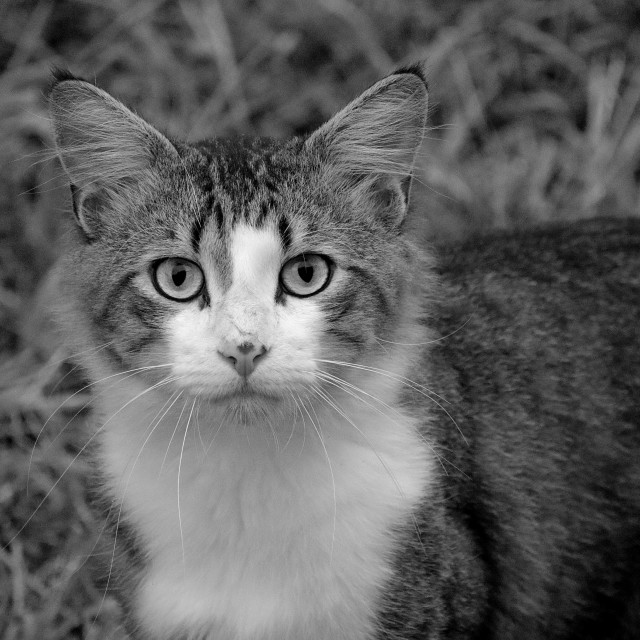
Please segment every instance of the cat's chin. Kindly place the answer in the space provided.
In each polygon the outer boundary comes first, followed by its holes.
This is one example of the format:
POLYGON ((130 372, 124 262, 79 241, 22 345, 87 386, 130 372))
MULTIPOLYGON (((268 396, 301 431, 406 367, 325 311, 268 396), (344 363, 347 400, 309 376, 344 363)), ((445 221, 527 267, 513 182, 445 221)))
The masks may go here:
POLYGON ((250 424, 257 421, 262 423, 267 415, 272 414, 273 411, 280 413, 283 400, 282 396, 247 390, 240 391, 217 396, 211 396, 207 398, 207 402, 215 409, 223 409, 224 413, 235 418, 238 423, 245 424, 250 424))
POLYGON ((215 402, 222 402, 234 404, 251 403, 268 401, 273 402, 279 402, 283 399, 281 396, 260 391, 241 389, 243 390, 225 393, 221 395, 214 395, 210 396, 210 401, 215 402))

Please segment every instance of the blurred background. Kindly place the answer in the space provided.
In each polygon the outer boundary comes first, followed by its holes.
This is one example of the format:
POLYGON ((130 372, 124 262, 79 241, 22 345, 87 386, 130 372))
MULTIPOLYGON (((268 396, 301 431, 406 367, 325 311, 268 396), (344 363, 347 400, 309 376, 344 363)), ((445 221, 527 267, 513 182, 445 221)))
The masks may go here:
POLYGON ((106 89, 169 134, 190 139, 238 133, 281 137, 307 133, 397 65, 426 59, 431 88, 430 127, 422 152, 414 197, 424 237, 447 241, 494 228, 510 228, 586 217, 640 215, 640 4, 633 0, 199 0, 0 0, 0 637, 4 639, 118 638, 116 606, 93 585, 83 561, 92 553, 98 535, 86 506, 85 467, 77 432, 86 419, 86 395, 77 391, 78 376, 66 362, 46 314, 47 271, 55 259, 70 205, 67 185, 53 156, 45 97, 52 65, 64 67, 106 89))

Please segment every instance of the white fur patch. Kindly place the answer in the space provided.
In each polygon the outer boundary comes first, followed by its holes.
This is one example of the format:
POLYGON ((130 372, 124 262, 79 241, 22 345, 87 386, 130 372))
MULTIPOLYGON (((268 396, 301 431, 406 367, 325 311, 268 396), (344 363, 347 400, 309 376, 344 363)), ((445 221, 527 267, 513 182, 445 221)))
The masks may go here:
POLYGON ((277 285, 280 268, 281 254, 280 241, 274 230, 268 227, 257 229, 241 224, 236 226, 232 234, 230 244, 230 252, 233 268, 233 287, 250 292, 258 300, 272 303, 277 285))
MULTIPOLYGON (((371 637, 372 609, 389 570, 387 559, 393 547, 391 526, 407 520, 408 512, 426 492, 431 467, 423 445, 408 418, 398 414, 391 420, 345 397, 338 400, 347 420, 326 406, 307 404, 309 415, 296 417, 297 425, 279 425, 280 431, 293 433, 289 442, 276 444, 268 429, 256 430, 238 422, 218 433, 216 424, 224 417, 211 405, 196 407, 192 400, 176 402, 149 437, 151 419, 165 403, 160 394, 150 393, 143 403, 131 403, 113 419, 102 439, 107 467, 124 505, 123 516, 137 529, 145 543, 150 563, 137 604, 140 620, 156 638, 168 638, 179 629, 207 629, 215 640, 260 638, 264 639, 357 640, 371 637)), ((134 390, 127 387, 119 398, 112 394, 108 414, 115 414, 134 390)), ((282 412, 273 412, 265 420, 282 420, 282 412)))
POLYGON ((268 352, 249 378, 249 385, 256 392, 281 396, 284 389, 300 391, 300 384, 313 382, 323 317, 314 299, 290 299, 286 306, 276 304, 275 296, 282 259, 279 238, 272 229, 255 229, 240 224, 231 237, 232 280, 230 288, 225 293, 215 288, 215 274, 204 274, 212 284, 211 307, 200 309, 196 302, 187 306, 171 319, 168 327, 170 355, 178 385, 192 392, 214 397, 225 396, 238 391, 244 382, 218 352, 229 343, 240 344, 247 341, 264 345, 268 352))
MULTIPOLYGON (((152 637, 165 640, 184 632, 213 640, 362 640, 372 637, 377 596, 390 570, 388 559, 394 547, 392 527, 408 521, 410 511, 427 492, 432 461, 411 420, 401 412, 333 387, 324 399, 309 389, 316 380, 317 362, 322 353, 322 311, 314 298, 288 299, 284 306, 274 301, 282 256, 276 232, 239 227, 231 240, 233 282, 227 291, 213 291, 210 308, 188 303, 168 325, 169 359, 175 382, 150 390, 129 381, 101 384, 96 400, 104 423, 100 433, 105 470, 113 492, 123 504, 122 515, 141 537, 149 563, 135 604, 139 621, 152 637), (242 379, 217 352, 222 340, 247 340, 259 340, 270 350, 249 378, 251 398, 228 397, 241 389, 242 379)), ((384 392, 356 371, 363 390, 394 405, 394 384, 386 384, 384 392)), ((204 273, 209 283, 215 282, 213 274, 204 273)))

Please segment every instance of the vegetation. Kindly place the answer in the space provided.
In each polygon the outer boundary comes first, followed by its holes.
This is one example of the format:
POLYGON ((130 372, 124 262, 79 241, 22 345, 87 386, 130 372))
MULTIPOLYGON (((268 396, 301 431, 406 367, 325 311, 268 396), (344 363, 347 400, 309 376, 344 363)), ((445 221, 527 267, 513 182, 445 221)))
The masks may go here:
POLYGON ((431 84, 431 128, 422 152, 415 201, 422 212, 420 233, 428 237, 453 238, 478 230, 601 215, 640 215, 640 5, 634 0, 393 0, 40 0, 9 0, 0 4, 0 635, 5 640, 50 640, 66 638, 117 638, 117 607, 92 582, 85 564, 99 535, 86 506, 86 462, 80 453, 87 398, 79 385, 82 377, 67 364, 46 312, 47 270, 56 257, 69 207, 68 189, 53 156, 45 96, 52 66, 62 66, 95 81, 171 134, 192 138, 242 133, 282 137, 307 132, 396 65, 426 58, 431 84))

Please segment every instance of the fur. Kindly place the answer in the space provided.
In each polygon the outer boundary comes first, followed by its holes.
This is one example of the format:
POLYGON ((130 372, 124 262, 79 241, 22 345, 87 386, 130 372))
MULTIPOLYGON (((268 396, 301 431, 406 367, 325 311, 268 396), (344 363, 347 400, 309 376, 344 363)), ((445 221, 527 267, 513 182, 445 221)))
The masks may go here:
MULTIPOLYGON (((403 217, 407 204, 400 198, 380 198, 375 211, 357 205, 376 195, 343 183, 348 202, 336 189, 335 175, 349 173, 345 150, 350 134, 355 149, 384 145, 388 156, 399 153, 387 189, 399 191, 398 171, 408 178, 421 136, 423 116, 402 117, 402 103, 424 98, 423 82, 406 73, 387 81, 351 109, 371 108, 381 126, 388 105, 388 135, 381 139, 377 129, 359 130, 360 121, 345 110, 331 126, 304 143, 219 142, 188 147, 170 141, 98 89, 66 77, 52 89, 52 110, 62 162, 77 190, 103 193, 99 208, 86 212, 87 196, 77 198, 80 233, 61 270, 83 262, 87 269, 62 283, 69 339, 79 352, 97 341, 106 345, 83 360, 96 384, 96 459, 102 484, 98 491, 115 529, 109 582, 127 592, 130 631, 137 637, 366 639, 375 634, 381 588, 390 575, 397 527, 408 522, 431 481, 431 457, 412 417, 395 406, 403 373, 412 360, 406 347, 380 348, 377 338, 402 342, 418 333, 415 317, 419 310, 405 269, 418 256, 389 220, 403 217), (176 255, 199 265, 207 285, 199 299, 183 304, 163 297, 148 273, 159 260, 176 255), (309 252, 332 255, 331 287, 305 299, 285 294, 280 283, 281 267, 292 257, 309 252), (230 345, 259 344, 267 353, 246 382, 223 355, 230 345), (366 368, 384 365, 389 372, 387 381, 368 370, 339 371, 343 358, 366 368), (139 558, 132 576, 116 560, 127 543, 139 558), (318 189, 308 194, 309 173, 317 175, 318 189), (361 249, 354 252, 352 237, 358 233, 361 249), (121 521, 129 533, 118 543, 121 521)), ((384 177, 384 150, 376 150, 380 172, 384 177)))
POLYGON ((394 640, 636 638, 640 632, 640 498, 640 289, 640 226, 636 221, 489 238, 420 255, 408 235, 409 185, 424 129, 427 93, 421 70, 410 66, 380 81, 308 138, 285 142, 241 139, 186 144, 169 139, 103 91, 65 74, 51 88, 52 117, 61 160, 71 179, 77 224, 59 268, 60 316, 68 343, 94 383, 94 428, 87 438, 94 459, 96 507, 110 529, 103 586, 118 593, 131 638, 198 640, 394 640), (177 257, 200 270, 205 287, 186 302, 164 295, 152 273, 156 264, 177 257), (309 253, 326 257, 328 280, 309 296, 299 297, 282 285, 282 268, 309 253), (236 367, 233 354, 261 354, 249 367, 236 367))

